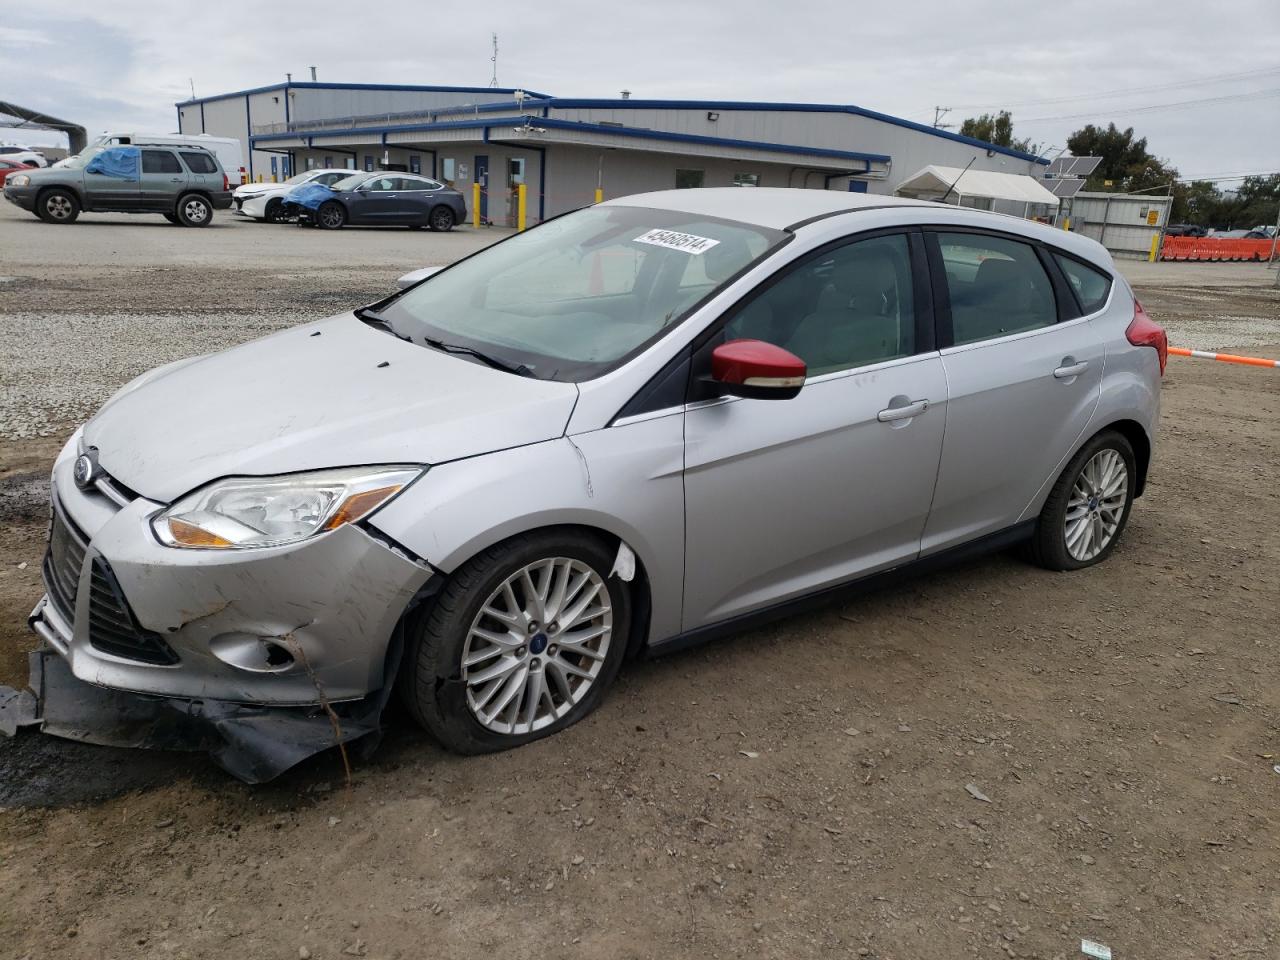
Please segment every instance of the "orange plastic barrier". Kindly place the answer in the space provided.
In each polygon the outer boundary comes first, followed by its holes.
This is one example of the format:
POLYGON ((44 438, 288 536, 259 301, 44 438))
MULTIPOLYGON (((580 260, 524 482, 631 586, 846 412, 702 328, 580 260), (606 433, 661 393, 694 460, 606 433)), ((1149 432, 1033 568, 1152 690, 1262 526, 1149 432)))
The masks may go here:
POLYGON ((1198 358, 1245 365, 1273 368, 1280 368, 1280 360, 1276 360, 1188 349, 1170 346, 1167 351, 1173 355, 1198 358))
POLYGON ((1273 241, 1269 239, 1219 239, 1212 237, 1165 237, 1160 254, 1160 260, 1195 261, 1265 261, 1270 257, 1273 241))

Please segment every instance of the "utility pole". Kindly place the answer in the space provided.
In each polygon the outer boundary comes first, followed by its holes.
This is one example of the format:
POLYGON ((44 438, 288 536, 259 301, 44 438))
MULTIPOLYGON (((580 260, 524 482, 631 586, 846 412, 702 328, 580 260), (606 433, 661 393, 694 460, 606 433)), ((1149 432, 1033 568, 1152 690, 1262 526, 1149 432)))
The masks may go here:
POLYGON ((489 86, 495 89, 498 85, 497 69, 498 49, 498 37, 495 31, 492 35, 492 57, 491 55, 492 71, 491 80, 489 86))
POLYGON ((935 105, 935 116, 932 126, 936 129, 948 129, 955 125, 940 122, 946 115, 951 112, 952 108, 935 105))

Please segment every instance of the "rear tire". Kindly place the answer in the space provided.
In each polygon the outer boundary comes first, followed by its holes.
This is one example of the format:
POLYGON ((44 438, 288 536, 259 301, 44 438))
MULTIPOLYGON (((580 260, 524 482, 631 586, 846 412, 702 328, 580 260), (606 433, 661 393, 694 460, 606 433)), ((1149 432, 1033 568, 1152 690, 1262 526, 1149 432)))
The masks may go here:
POLYGON ((447 232, 452 229, 456 221, 453 210, 445 206, 438 206, 432 210, 429 216, 429 226, 432 231, 441 232, 447 232))
POLYGON ((177 220, 183 227, 207 227, 212 220, 213 212, 211 204, 206 198, 198 194, 186 194, 179 199, 175 211, 177 220))
POLYGON ((76 220, 81 210, 81 206, 76 196, 68 190, 55 188, 46 191, 37 198, 36 211, 38 217, 48 223, 55 224, 69 224, 76 220))
POLYGON ((323 229, 340 229, 346 224, 347 216, 345 209, 339 202, 330 200, 323 203, 315 212, 314 219, 317 226, 323 229))
POLYGON ((486 550, 456 570, 428 610, 409 626, 405 660, 398 681, 401 696, 411 715, 447 749, 464 755, 507 750, 555 733, 585 717, 599 705, 625 659, 631 618, 629 585, 610 574, 615 552, 600 540, 577 530, 550 531, 521 535, 486 550), (525 571, 529 569, 533 594, 523 588, 525 571), (569 591, 560 596, 561 570, 569 591), (573 652, 592 643, 588 654, 573 652), (582 579, 578 592, 570 591, 582 579))
POLYGON ((1057 571, 1074 571, 1100 563, 1111 554, 1125 529, 1135 496, 1137 475, 1135 455, 1131 444, 1123 435, 1113 430, 1105 430, 1088 441, 1069 462, 1054 485, 1037 520, 1035 530, 1026 550, 1029 559, 1040 566, 1057 571))

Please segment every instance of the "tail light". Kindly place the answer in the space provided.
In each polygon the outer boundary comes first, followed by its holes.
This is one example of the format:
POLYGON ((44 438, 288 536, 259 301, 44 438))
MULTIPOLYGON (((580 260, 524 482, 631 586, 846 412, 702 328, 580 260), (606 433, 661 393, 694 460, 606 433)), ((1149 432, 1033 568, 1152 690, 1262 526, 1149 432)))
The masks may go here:
POLYGON ((223 184, 222 189, 224 192, 229 190, 230 186, 229 181, 227 175, 224 170, 223 175, 223 184))
POLYGON ((1154 348, 1158 353, 1160 374, 1163 376, 1166 367, 1168 354, 1168 342, 1165 330, 1150 319, 1139 301, 1134 298, 1134 316, 1126 331, 1127 341, 1135 346, 1148 346, 1154 348))

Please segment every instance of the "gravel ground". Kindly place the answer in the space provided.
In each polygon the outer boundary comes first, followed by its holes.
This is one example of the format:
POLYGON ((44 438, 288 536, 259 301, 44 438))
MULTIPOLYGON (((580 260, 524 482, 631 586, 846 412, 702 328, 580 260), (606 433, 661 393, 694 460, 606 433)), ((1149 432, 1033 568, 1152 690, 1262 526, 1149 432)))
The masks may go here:
MULTIPOLYGON (((660 661, 630 665, 600 711, 560 736, 507 754, 465 759, 443 754, 404 722, 345 787, 337 758, 322 755, 266 788, 246 789, 199 758, 89 748, 30 734, 0 747, 0 956, 43 958, 448 956, 884 958, 1077 957, 1082 936, 1109 944, 1117 957, 1280 957, 1276 796, 1280 733, 1273 612, 1280 607, 1280 498, 1275 497, 1280 374, 1172 357, 1155 470, 1118 551, 1102 568, 1056 576, 999 555, 660 661)), ((149 365, 376 299, 404 269, 465 253, 494 234, 429 237, 397 231, 329 234, 235 223, 195 232, 108 217, 57 229, 0 209, 0 250, 20 251, 0 272, 24 279, 0 284, 3 387, 0 416, 0 683, 22 684, 31 639, 23 619, 39 595, 49 464, 63 436, 110 391, 149 365)), ((1263 268, 1237 265, 1125 265, 1148 310, 1184 344, 1280 356, 1280 299, 1263 268)))

